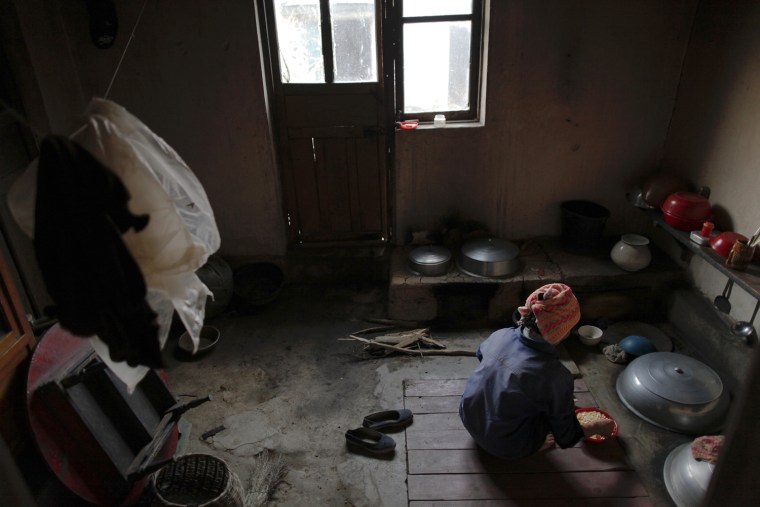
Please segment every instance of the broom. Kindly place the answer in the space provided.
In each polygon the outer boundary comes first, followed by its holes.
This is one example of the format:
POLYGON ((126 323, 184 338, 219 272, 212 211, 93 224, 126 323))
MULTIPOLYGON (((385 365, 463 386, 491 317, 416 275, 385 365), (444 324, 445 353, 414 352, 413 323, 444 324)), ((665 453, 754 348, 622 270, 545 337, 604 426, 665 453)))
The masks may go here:
POLYGON ((277 487, 284 479, 287 474, 288 469, 281 454, 271 450, 266 449, 256 456, 253 464, 249 467, 250 477, 250 482, 244 496, 244 507, 261 507, 267 504, 271 499, 277 487))

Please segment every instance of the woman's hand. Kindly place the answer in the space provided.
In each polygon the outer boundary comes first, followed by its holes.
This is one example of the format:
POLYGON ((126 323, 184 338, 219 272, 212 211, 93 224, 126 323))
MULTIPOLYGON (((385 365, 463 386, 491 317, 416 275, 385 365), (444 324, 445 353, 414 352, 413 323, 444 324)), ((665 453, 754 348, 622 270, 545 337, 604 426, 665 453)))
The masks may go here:
POLYGON ((610 438, 613 432, 615 424, 613 420, 604 417, 604 419, 587 423, 580 423, 585 436, 589 437, 594 435, 598 435, 604 438, 610 438))

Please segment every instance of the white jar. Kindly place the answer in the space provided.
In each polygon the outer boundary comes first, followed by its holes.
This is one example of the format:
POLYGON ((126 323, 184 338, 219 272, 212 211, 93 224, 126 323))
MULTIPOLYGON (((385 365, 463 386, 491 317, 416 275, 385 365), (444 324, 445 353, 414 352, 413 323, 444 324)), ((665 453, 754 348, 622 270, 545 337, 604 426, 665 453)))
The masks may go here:
POLYGON ((651 261, 651 252, 649 246, 649 239, 643 236, 635 234, 625 234, 621 238, 613 247, 610 254, 612 261, 621 268, 631 272, 638 271, 648 266, 651 261))
POLYGON ((436 114, 434 117, 434 126, 437 127, 445 127, 446 123, 446 120, 445 115, 441 114, 436 114))

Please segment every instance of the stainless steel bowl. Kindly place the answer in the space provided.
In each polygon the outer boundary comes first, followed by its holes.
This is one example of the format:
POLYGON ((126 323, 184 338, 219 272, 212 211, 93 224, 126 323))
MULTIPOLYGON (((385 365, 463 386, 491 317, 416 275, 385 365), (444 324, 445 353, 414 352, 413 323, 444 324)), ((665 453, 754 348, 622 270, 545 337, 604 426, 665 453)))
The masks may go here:
POLYGON ((462 246, 460 254, 457 259, 457 265, 462 272, 469 275, 479 277, 507 277, 520 269, 519 256, 519 249, 514 243, 498 238, 485 238, 467 242, 462 246))
POLYGON ((452 262, 452 257, 451 253, 446 247, 430 245, 416 248, 409 253, 408 260, 408 267, 413 273, 424 276, 438 276, 446 274, 450 269, 452 262))
POLYGON ((664 464, 663 476, 666 487, 675 504, 679 507, 689 507, 700 505, 706 494, 715 465, 705 461, 696 460, 691 453, 691 442, 679 446, 669 453, 664 464))
POLYGON ((621 401, 633 412, 641 418, 655 425, 673 431, 688 434, 706 434, 717 431, 723 426, 728 411, 729 397, 718 374, 708 366, 693 358, 680 354, 669 352, 654 352, 634 359, 617 378, 616 389, 621 401))

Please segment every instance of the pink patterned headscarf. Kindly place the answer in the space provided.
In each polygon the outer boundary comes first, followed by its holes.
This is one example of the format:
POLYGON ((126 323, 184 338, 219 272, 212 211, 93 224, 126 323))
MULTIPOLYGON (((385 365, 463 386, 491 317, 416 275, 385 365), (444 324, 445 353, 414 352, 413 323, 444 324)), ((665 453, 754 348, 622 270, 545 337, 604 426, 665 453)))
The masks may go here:
POLYGON ((538 329, 544 339, 551 344, 557 344, 569 335, 570 331, 580 321, 580 309, 579 304, 570 287, 561 283, 551 283, 543 286, 532 293, 527 299, 524 306, 519 307, 518 310, 521 316, 520 323, 523 323, 524 318, 532 314, 535 315, 538 329))

